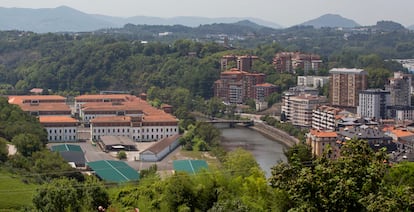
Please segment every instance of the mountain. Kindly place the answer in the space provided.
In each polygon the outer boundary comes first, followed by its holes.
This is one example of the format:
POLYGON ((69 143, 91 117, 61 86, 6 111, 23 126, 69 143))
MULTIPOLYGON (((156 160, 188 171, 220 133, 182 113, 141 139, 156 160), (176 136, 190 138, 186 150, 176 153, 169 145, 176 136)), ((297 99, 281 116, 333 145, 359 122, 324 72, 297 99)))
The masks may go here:
POLYGON ((409 28, 407 29, 414 30, 414 25, 411 25, 406 28, 409 28))
POLYGON ((196 27, 201 25, 217 23, 232 23, 244 20, 248 20, 257 24, 273 28, 281 28, 281 26, 277 24, 259 19, 253 18, 239 18, 235 17, 231 18, 216 18, 194 17, 180 17, 166 18, 143 16, 137 16, 126 18, 116 17, 94 14, 88 14, 66 6, 63 6, 55 8, 39 9, 15 8, 8 8, 0 7, 0 30, 17 30, 32 31, 41 33, 50 32, 70 32, 93 31, 100 29, 108 28, 121 27, 129 23, 137 25, 182 25, 192 27, 196 27))
POLYGON ((49 9, 37 9, 15 8, 6 8, 0 7, 0 30, 21 30, 38 32, 42 33, 47 32, 78 31, 93 31, 102 28, 115 27, 116 25, 107 21, 95 18, 92 16, 65 6, 49 9))
POLYGON ((354 21, 350 19, 345 18, 339 15, 333 14, 327 14, 311 20, 305 22, 299 25, 310 26, 314 26, 315 28, 328 27, 339 27, 350 28, 360 26, 359 24, 354 21))

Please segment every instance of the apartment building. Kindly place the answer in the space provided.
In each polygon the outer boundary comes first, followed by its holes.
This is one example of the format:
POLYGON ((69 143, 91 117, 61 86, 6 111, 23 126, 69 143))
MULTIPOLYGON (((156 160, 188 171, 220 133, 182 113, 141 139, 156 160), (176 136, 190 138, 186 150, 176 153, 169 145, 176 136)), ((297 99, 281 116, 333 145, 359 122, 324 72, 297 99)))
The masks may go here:
POLYGON ((329 77, 327 76, 298 76, 297 79, 297 85, 300 86, 316 88, 322 88, 325 84, 329 83, 329 77))
POLYGON ((247 98, 255 99, 256 95, 256 89, 255 85, 263 84, 265 79, 265 75, 261 73, 251 73, 239 70, 239 69, 234 68, 227 71, 222 72, 220 75, 220 79, 214 83, 214 95, 220 98, 224 101, 230 103, 234 103, 239 104, 243 103, 247 98))
POLYGON ((221 70, 224 71, 234 68, 235 68, 242 71, 251 72, 254 60, 257 60, 258 58, 257 56, 247 55, 240 56, 232 55, 226 55, 221 58, 221 70))
POLYGON ((268 83, 264 83, 262 84, 257 84, 253 87, 255 87, 255 99, 260 102, 264 102, 266 97, 267 97, 271 94, 277 91, 278 91, 278 87, 272 84, 268 83))
POLYGON ((309 54, 297 52, 278 52, 273 59, 273 64, 276 70, 277 71, 281 73, 296 73, 297 70, 303 70, 305 74, 306 74, 311 71, 317 72, 319 69, 322 63, 321 57, 319 55, 313 54, 309 54))
POLYGON ((322 130, 336 130, 338 121, 340 118, 349 113, 349 112, 346 111, 340 108, 333 107, 325 105, 321 105, 312 111, 312 127, 313 129, 322 130))
POLYGON ((362 117, 365 117, 377 119, 386 119, 388 118, 387 111, 387 107, 390 103, 390 92, 388 91, 383 90, 379 89, 370 89, 362 91, 359 94, 359 104, 357 108, 357 114, 362 117))
POLYGON ((300 95, 296 96, 290 93, 286 93, 283 97, 282 114, 284 120, 293 124, 294 125, 304 127, 312 127, 312 113, 315 108, 322 104, 326 104, 327 100, 325 96, 307 95, 300 95))
POLYGON ((354 109, 358 106, 359 98, 359 92, 367 89, 367 72, 362 69, 333 68, 329 71, 330 75, 329 84, 330 82, 330 90, 329 94, 330 94, 329 98, 331 105, 341 107, 347 108, 354 109))

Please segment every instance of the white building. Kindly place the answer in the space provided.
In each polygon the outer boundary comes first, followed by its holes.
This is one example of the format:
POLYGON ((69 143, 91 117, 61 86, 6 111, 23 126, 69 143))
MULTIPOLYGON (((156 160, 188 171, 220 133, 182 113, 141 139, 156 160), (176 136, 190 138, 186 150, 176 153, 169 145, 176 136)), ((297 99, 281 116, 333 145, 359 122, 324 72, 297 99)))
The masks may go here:
POLYGON ((178 124, 178 120, 173 118, 163 117, 144 118, 124 116, 112 116, 110 117, 99 117, 91 120, 91 136, 93 140, 99 140, 103 136, 111 135, 114 136, 124 136, 129 138, 135 141, 155 141, 171 136, 179 134, 178 124))
POLYGON ((297 81, 297 85, 300 86, 311 87, 316 88, 320 88, 324 86, 325 84, 329 83, 329 76, 298 76, 297 81))
POLYGON ((295 96, 291 94, 287 93, 283 96, 282 114, 286 117, 284 117, 285 121, 292 123, 294 125, 306 127, 312 127, 312 112, 318 105, 327 103, 327 99, 323 96, 309 95, 301 95, 295 96))
POLYGON ((159 161, 162 159, 171 152, 178 147, 179 143, 179 135, 175 135, 170 137, 162 139, 162 140, 154 144, 147 149, 142 152, 141 152, 139 157, 141 161, 147 161, 154 162, 159 161))
POLYGON ((372 118, 379 119, 385 119, 388 117, 387 114, 387 106, 389 106, 390 102, 390 92, 388 91, 377 89, 370 89, 362 91, 359 94, 359 104, 357 107, 357 114, 362 117, 372 118))
POLYGON ((323 106, 319 106, 314 110, 312 112, 312 127, 313 129, 322 130, 335 130, 337 126, 337 123, 338 119, 344 115, 350 113, 342 109, 325 105, 321 105, 323 106))
POLYGON ((39 119, 40 123, 43 125, 46 130, 48 134, 48 141, 51 142, 75 142, 79 139, 77 137, 77 133, 78 121, 75 119, 70 117, 62 116, 40 116, 39 119))

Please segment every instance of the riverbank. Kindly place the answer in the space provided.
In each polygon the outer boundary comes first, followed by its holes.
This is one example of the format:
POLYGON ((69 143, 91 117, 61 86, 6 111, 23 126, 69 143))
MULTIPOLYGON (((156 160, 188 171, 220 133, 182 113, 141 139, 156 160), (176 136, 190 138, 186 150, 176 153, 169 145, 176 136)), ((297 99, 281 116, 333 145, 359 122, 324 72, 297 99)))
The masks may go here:
POLYGON ((261 123, 255 122, 255 126, 250 126, 249 128, 259 132, 273 140, 275 140, 279 142, 285 146, 286 147, 291 147, 294 145, 299 143, 300 141, 296 138, 283 131, 271 126, 261 123))

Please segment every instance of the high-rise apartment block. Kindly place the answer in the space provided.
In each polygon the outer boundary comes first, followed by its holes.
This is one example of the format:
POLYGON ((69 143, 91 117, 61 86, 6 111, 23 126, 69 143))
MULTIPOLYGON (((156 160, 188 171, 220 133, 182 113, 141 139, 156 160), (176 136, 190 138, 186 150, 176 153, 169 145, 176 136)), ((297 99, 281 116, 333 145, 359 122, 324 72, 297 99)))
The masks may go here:
POLYGON ((391 97, 390 98, 390 105, 393 106, 411 106, 411 89, 412 79, 410 74, 404 74, 400 72, 394 72, 394 77, 389 79, 388 89, 390 92, 391 97))
POLYGON ((363 117, 373 118, 378 119, 384 119, 388 118, 387 111, 387 106, 389 105, 390 101, 390 92, 388 91, 377 89, 370 89, 362 91, 359 94, 359 104, 357 108, 357 114, 363 117))
POLYGON ((280 52, 275 55, 273 62, 275 68, 278 72, 285 73, 296 73, 296 71, 300 69, 304 71, 305 74, 312 70, 313 71, 317 72, 322 63, 321 57, 319 55, 313 54, 309 54, 297 52, 280 52))
POLYGON ((323 96, 311 95, 300 95, 296 96, 286 92, 283 98, 282 115, 284 120, 293 124, 293 125, 305 127, 312 127, 312 111, 317 108, 318 105, 325 104, 327 103, 327 99, 323 96))
POLYGON ((264 83, 265 75, 261 73, 251 73, 243 71, 234 68, 227 71, 222 72, 219 79, 214 84, 214 95, 220 98, 224 101, 230 103, 234 103, 239 104, 243 103, 247 98, 255 99, 256 95, 256 85, 264 83))
POLYGON ((329 71, 330 75, 330 90, 329 94, 330 94, 329 98, 331 105, 340 107, 349 108, 356 108, 358 105, 359 97, 358 95, 360 91, 367 89, 367 72, 362 69, 333 68, 329 71))

